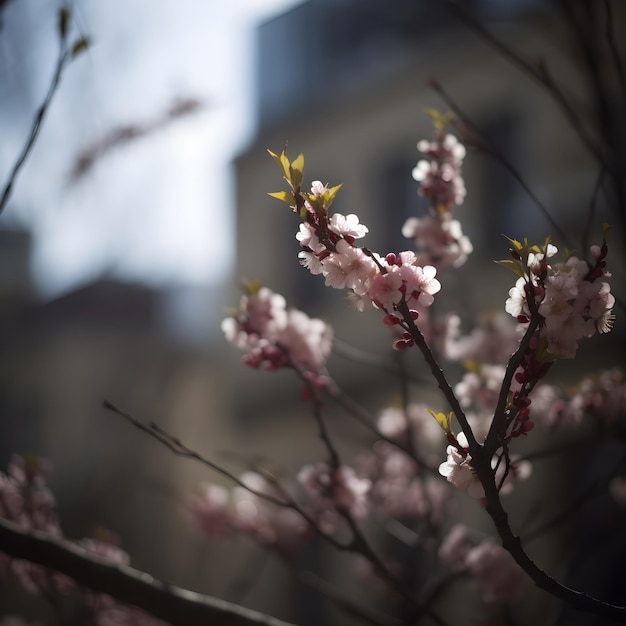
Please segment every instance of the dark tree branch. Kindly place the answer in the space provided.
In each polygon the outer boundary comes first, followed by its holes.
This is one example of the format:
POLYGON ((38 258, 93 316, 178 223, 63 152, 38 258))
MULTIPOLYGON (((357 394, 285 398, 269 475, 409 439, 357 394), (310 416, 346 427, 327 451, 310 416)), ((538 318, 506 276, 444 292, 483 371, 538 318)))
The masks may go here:
POLYGON ((26 530, 0 517, 0 551, 14 558, 27 560, 71 577, 92 590, 113 596, 122 603, 135 606, 175 626, 280 626, 294 626, 281 620, 223 600, 184 589, 155 579, 149 574, 126 565, 116 564, 88 552, 81 547, 39 531, 26 530))

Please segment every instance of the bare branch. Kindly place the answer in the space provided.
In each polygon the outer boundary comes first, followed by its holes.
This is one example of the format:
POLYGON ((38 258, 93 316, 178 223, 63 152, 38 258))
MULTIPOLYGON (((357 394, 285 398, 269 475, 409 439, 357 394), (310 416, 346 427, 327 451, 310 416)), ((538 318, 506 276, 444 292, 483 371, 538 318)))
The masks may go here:
POLYGON ((40 130, 44 117, 46 114, 59 85, 61 77, 66 66, 72 57, 72 53, 67 49, 66 33, 61 31, 60 42, 60 48, 55 70, 50 86, 43 102, 36 113, 29 136, 10 173, 5 185, 0 201, 0 214, 4 211, 12 192, 14 184, 18 174, 22 168, 34 145, 40 130))
POLYGON ((184 589, 155 579, 151 575, 126 565, 114 564, 98 556, 91 554, 81 547, 38 531, 26 530, 7 520, 0 518, 0 551, 16 559, 24 559, 69 576, 92 590, 110 595, 125 604, 135 606, 175 626, 273 626, 293 626, 286 622, 264 614, 223 600, 184 589))

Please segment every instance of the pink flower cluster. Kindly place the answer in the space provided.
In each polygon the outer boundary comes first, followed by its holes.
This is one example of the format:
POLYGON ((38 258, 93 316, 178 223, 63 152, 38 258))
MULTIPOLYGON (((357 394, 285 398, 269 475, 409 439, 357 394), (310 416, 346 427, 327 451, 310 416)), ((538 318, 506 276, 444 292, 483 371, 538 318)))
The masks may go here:
MULTIPOLYGON (((351 290, 350 300, 359 311, 371 306, 391 311, 403 299, 411 306, 429 306, 433 301, 433 296, 442 287, 435 277, 435 267, 418 265, 416 255, 408 250, 399 254, 390 253, 384 258, 353 245, 355 240, 362 237, 368 232, 366 227, 360 223, 356 215, 335 214, 329 219, 307 206, 306 219, 300 225, 300 229, 296 236, 302 248, 299 254, 300 262, 314 274, 323 274, 326 285, 340 289, 347 288, 351 290)), ((320 181, 314 181, 311 193, 318 194, 323 193, 320 181)))
MULTIPOLYGON (((164 622, 155 619, 135 608, 120 605, 110 596, 89 591, 64 575, 47 570, 41 566, 26 561, 16 560, 0 553, 0 577, 14 576, 26 590, 34 595, 50 598, 72 595, 96 626, 165 626, 164 622)), ((63 536, 57 515, 54 495, 46 484, 47 468, 41 460, 31 455, 13 457, 6 475, 0 472, 0 516, 16 523, 26 529, 43 531, 59 539, 63 536)), ((108 534, 105 540, 85 539, 74 542, 87 551, 115 563, 127 564, 130 560, 127 554, 111 541, 112 536, 108 534)))
POLYGON ((222 321, 222 329, 228 341, 247 353, 243 358, 244 363, 251 367, 273 370, 285 367, 295 366, 302 371, 315 374, 319 373, 331 351, 332 329, 320 319, 310 318, 302 311, 288 308, 284 298, 264 286, 241 297, 239 312, 235 316, 226 318, 222 321))
MULTIPOLYGON (((447 448, 447 459, 439 467, 439 473, 458 489, 466 489, 471 498, 484 498, 484 489, 472 465, 472 461, 466 435, 462 432, 456 436, 456 444, 451 443, 447 448)), ((491 461, 491 466, 494 472, 495 483, 501 494, 505 495, 511 493, 516 482, 520 480, 525 480, 530 476, 532 469, 530 462, 523 460, 517 455, 511 455, 509 459, 495 454, 491 461)))
MULTIPOLYGON (((597 279, 611 276, 605 269, 607 246, 605 242, 602 247, 593 246, 591 250, 594 260, 593 265, 572 255, 564 262, 550 264, 547 260, 556 254, 558 248, 548 243, 543 252, 528 252, 525 272, 510 291, 504 309, 521 323, 527 323, 535 311, 542 317, 535 347, 540 350, 545 347, 548 359, 574 358, 578 347, 578 341, 583 337, 591 337, 598 331, 603 333, 611 330, 613 318, 612 309, 616 300, 611 293, 609 284, 597 279)), ((517 255, 517 261, 525 260, 515 251, 517 255)))
POLYGON ((219 485, 203 485, 191 502, 191 512, 196 525, 202 533, 211 538, 225 538, 243 534, 254 538, 261 543, 275 549, 284 556, 295 555, 309 534, 309 528, 303 517, 293 509, 276 503, 264 497, 266 495, 274 499, 282 500, 279 493, 257 472, 248 472, 241 477, 241 481, 246 487, 239 486, 229 490, 219 485))
POLYGON ((466 153, 465 148, 454 135, 437 130, 433 141, 422 140, 417 144, 418 150, 428 156, 431 160, 420 160, 412 173, 414 179, 420 183, 419 194, 428 200, 431 212, 423 218, 410 217, 404 224, 402 232, 405 237, 412 240, 418 251, 418 257, 421 264, 427 263, 439 268, 462 265, 472 251, 472 246, 468 237, 463 234, 460 222, 452 217, 452 209, 463 204, 466 194, 464 182, 461 173, 461 166, 466 153))
POLYGON ((454 571, 460 573, 464 572, 470 575, 482 589, 485 601, 513 604, 521 599, 528 585, 529 580, 525 573, 514 560, 510 553, 501 546, 488 539, 477 542, 472 538, 469 530, 462 523, 453 527, 442 543, 439 550, 439 556, 443 562, 448 564, 454 571))
POLYGON ((417 143, 418 150, 430 158, 430 160, 420 160, 412 172, 413 178, 421 183, 419 193, 426 198, 433 207, 441 207, 447 211, 463 203, 466 193, 464 182, 461 173, 461 167, 466 154, 466 149, 454 135, 437 130, 433 141, 422 140, 417 143))
POLYGON ((471 361, 484 364, 501 365, 506 364, 512 354, 516 351, 521 337, 520 326, 508 315, 502 312, 488 314, 478 319, 469 334, 461 335, 461 318, 456 315, 451 315, 447 318, 444 338, 443 338, 441 350, 448 360, 456 362, 464 362, 471 361))
MULTIPOLYGON (((416 519, 428 519, 431 524, 442 524, 450 491, 443 482, 429 475, 425 475, 418 463, 405 452, 387 441, 377 441, 370 452, 361 456, 358 461, 358 471, 371 481, 370 498, 372 510, 380 513, 387 518, 416 519)), ((442 430, 437 426, 440 441, 442 430)), ((437 424, 428 415, 433 424, 437 424)))
POLYGON ((591 419, 601 429, 615 432, 621 437, 626 431, 626 424, 623 419, 626 414, 626 379, 623 370, 616 368, 609 370, 605 370, 584 378, 565 393, 553 385, 539 385, 533 395, 533 415, 550 427, 563 426, 577 426, 586 418, 591 419))
POLYGON ((345 465, 335 468, 326 463, 320 463, 303 466, 296 478, 310 496, 313 507, 313 517, 319 528, 328 533, 336 531, 341 525, 344 516, 349 516, 355 520, 364 519, 369 511, 369 492, 371 488, 371 481, 358 475, 352 467, 345 465))

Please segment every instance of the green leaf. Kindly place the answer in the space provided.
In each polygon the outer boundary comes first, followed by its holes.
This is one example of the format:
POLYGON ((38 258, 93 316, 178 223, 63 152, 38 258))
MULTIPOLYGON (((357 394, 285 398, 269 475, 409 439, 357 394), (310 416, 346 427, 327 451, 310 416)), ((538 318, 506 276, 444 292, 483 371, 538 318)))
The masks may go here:
POLYGON ((439 424, 446 434, 451 434, 451 422, 453 414, 451 411, 447 416, 441 412, 436 413, 429 409, 425 409, 428 413, 434 417, 438 424, 439 424))
POLYGON ((288 192, 284 191, 280 191, 278 192, 274 192, 268 193, 268 195, 288 204, 290 207, 294 207, 294 198, 292 194, 288 192))

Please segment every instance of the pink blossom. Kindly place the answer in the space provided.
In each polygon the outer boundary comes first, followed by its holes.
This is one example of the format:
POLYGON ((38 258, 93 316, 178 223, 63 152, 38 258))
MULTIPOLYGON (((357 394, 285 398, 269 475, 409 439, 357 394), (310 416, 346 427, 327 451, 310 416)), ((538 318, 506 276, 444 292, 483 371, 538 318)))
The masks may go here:
POLYGON ((333 213, 329 222, 329 229, 334 232, 334 233, 343 237, 347 236, 356 239, 364 237, 368 232, 368 228, 359 222, 358 216, 354 214, 350 214, 346 216, 339 213, 333 213))
POLYGON ((193 499, 191 505, 191 512, 198 527, 206 534, 211 537, 220 537, 229 535, 234 531, 232 516, 230 508, 230 498, 229 491, 222 486, 206 484, 201 487, 198 494, 193 499))
POLYGON ((233 521, 235 528, 244 533, 248 534, 285 555, 293 555, 299 550, 309 530, 308 526, 300 514, 285 506, 281 506, 270 501, 257 494, 266 494, 280 500, 282 499, 274 487, 270 485, 264 477, 255 472, 247 472, 241 477, 241 481, 255 493, 244 487, 237 487, 232 490, 233 521))
POLYGON ((531 315, 531 308, 539 313, 543 319, 536 332, 547 344, 547 352, 554 358, 573 358, 577 352, 579 339, 594 335, 596 331, 607 332, 611 330, 613 318, 612 309, 616 301, 610 290, 608 283, 597 280, 600 276, 609 276, 605 269, 606 245, 597 252, 594 266, 572 255, 565 261, 552 264, 547 264, 547 258, 555 255, 557 248, 548 243, 545 253, 527 252, 528 275, 518 278, 515 286, 509 292, 509 296, 504 309, 523 323, 527 322, 531 315), (527 302, 528 292, 532 291, 535 302, 532 308, 527 302))
POLYGON ((418 251, 418 263, 434 265, 439 268, 450 267, 459 267, 464 263, 473 249, 469 238, 463 234, 460 222, 451 218, 448 213, 441 215, 428 215, 421 218, 409 217, 402 228, 403 236, 412 240, 418 251))
POLYGON ((357 476, 353 468, 344 465, 336 469, 331 468, 326 462, 304 466, 298 474, 298 480, 305 488, 313 500, 315 514, 322 528, 328 532, 335 531, 341 520, 341 515, 346 514, 355 519, 361 519, 365 517, 369 509, 368 495, 371 488, 371 480, 357 476))
POLYGON ((309 317, 301 311, 294 309, 288 309, 284 298, 264 287, 254 294, 242 297, 240 305, 240 313, 233 317, 226 318, 222 323, 222 329, 227 339, 237 347, 245 351, 244 362, 251 367, 267 369, 271 370, 294 365, 303 370, 316 372, 322 368, 331 350, 332 342, 332 329, 321 320, 309 317))
POLYGON ((530 314, 526 300, 526 294, 525 289, 527 281, 523 276, 517 279, 514 287, 509 290, 509 297, 506 301, 505 306, 505 311, 514 317, 517 317, 523 315, 529 316, 530 314))
POLYGON ((621 507, 626 507, 626 476, 616 476, 610 480, 609 485, 609 492, 614 501, 621 507))
POLYGON ((473 361, 491 364, 505 364, 516 349, 520 339, 520 326, 508 316, 503 313, 487 314, 479 320, 472 330, 468 335, 462 337, 460 333, 461 321, 457 315, 448 316, 443 351, 447 358, 453 361, 473 361))
POLYGON ((515 561, 509 552, 501 546, 489 541, 483 541, 469 551, 465 558, 465 565, 471 576, 475 577, 484 590, 485 600, 489 602, 500 602, 508 604, 513 604, 519 601, 526 590, 529 580, 527 575, 515 561))
POLYGON ((435 267, 428 265, 422 267, 403 263, 400 268, 400 272, 403 282, 407 303, 411 305, 411 300, 415 301, 419 300, 420 305, 425 306, 430 306, 434 300, 433 295, 437 293, 441 288, 440 282, 435 278, 436 272, 435 267))
POLYGON ((321 183, 322 182, 318 180, 312 182, 311 191, 311 193, 317 197, 321 196, 327 191, 327 187, 321 183))
POLYGON ((336 251, 327 256, 322 262, 322 271, 326 279, 326 285, 338 288, 348 287, 358 295, 366 295, 370 280, 377 271, 374 261, 359 248, 350 245, 344 239, 337 242, 336 251))
POLYGON ((465 560, 474 543, 470 537, 469 529, 463 524, 458 523, 453 526, 445 537, 440 546, 438 552, 439 558, 453 570, 458 572, 465 570, 465 560))
POLYGON ((387 273, 378 273, 372 278, 368 292, 369 297, 378 308, 383 308, 388 310, 393 309, 394 304, 399 303, 403 296, 401 289, 403 282, 398 266, 392 266, 387 273))
POLYGON ((447 479, 451 484, 460 489, 467 489, 469 495, 475 498, 480 498, 484 496, 484 490, 471 465, 471 457, 467 451, 468 445, 464 433, 457 434, 457 440, 463 451, 461 451, 454 445, 447 446, 447 460, 439 466, 439 473, 447 479))
POLYGON ((300 222, 299 231, 296 235, 296 239, 299 241, 301 246, 308 249, 317 254, 322 252, 326 249, 323 244, 321 244, 313 226, 306 222, 300 222))
POLYGON ((466 572, 473 577, 483 590, 485 601, 490 602, 499 602, 510 604, 518 602, 527 588, 529 580, 525 573, 509 553, 501 546, 488 539, 476 540, 471 534, 468 528, 462 524, 457 524, 451 529, 439 548, 439 558, 456 572, 466 572))

